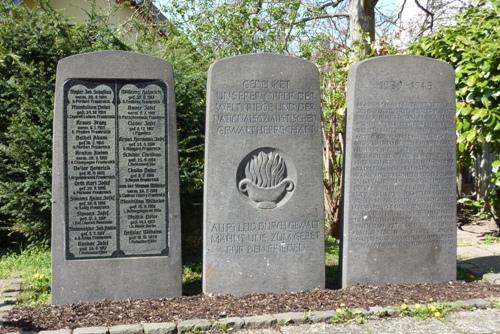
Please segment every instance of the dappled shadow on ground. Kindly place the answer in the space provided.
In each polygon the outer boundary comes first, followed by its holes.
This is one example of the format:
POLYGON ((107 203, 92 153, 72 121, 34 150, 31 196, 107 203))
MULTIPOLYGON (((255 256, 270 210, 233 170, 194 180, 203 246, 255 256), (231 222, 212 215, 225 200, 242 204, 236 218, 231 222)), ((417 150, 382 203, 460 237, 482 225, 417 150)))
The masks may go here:
POLYGON ((462 205, 458 205, 457 208, 457 226, 460 230, 465 225, 467 225, 473 222, 472 216, 476 213, 476 210, 466 207, 462 205))
POLYGON ((7 333, 13 333, 18 332, 19 334, 20 330, 25 333, 34 332, 39 332, 46 329, 47 328, 40 327, 33 324, 31 320, 27 319, 19 319, 21 320, 3 322, 3 326, 0 326, 0 333, 4 332, 7 333))
MULTIPOLYGON (((481 239, 482 237, 484 243, 485 239, 491 238, 495 239, 496 238, 500 238, 500 230, 496 229, 492 229, 489 231, 483 232, 481 235, 481 239)), ((497 241, 493 241, 491 242, 495 242, 497 241)))
POLYGON ((467 268, 471 271, 477 275, 483 275, 489 273, 500 273, 500 256, 486 256, 484 257, 480 257, 468 259, 466 260, 458 261, 458 265, 467 268))

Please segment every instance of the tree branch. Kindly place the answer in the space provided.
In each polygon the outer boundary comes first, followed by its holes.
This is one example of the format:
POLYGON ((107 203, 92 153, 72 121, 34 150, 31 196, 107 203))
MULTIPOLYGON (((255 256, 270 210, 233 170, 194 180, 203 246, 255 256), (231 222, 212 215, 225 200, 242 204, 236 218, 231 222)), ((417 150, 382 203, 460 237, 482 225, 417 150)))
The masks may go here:
MULTIPOLYGON (((291 23, 293 24, 290 24, 287 34, 285 38, 284 44, 285 50, 288 54, 289 53, 288 46, 288 42, 290 37, 292 33, 292 31, 295 25, 295 23, 291 23)), ((292 18, 294 22, 297 15, 297 10, 290 14, 294 16, 294 17, 292 18)), ((299 0, 299 4, 298 9, 302 3, 302 0, 299 0)))
POLYGON ((430 30, 432 31, 434 23, 434 13, 433 13, 426 8, 420 4, 418 0, 414 0, 416 4, 420 9, 426 13, 427 17, 430 17, 430 21, 429 26, 430 30))
POLYGON ((402 18, 402 14, 404 10, 406 3, 407 0, 403 0, 403 2, 397 16, 397 19, 394 21, 396 22, 402 18))
POLYGON ((304 23, 310 21, 314 20, 331 18, 340 17, 348 17, 350 16, 349 13, 344 12, 340 12, 338 13, 332 14, 328 14, 311 17, 309 17, 303 18, 295 22, 294 24, 296 24, 304 22, 304 23))
POLYGON ((259 0, 256 5, 256 8, 253 14, 256 15, 257 15, 261 12, 263 3, 262 4, 262 0, 259 0))
POLYGON ((332 6, 330 7, 335 8, 339 6, 343 1, 344 0, 339 0, 337 1, 329 1, 323 4, 318 7, 319 10, 322 11, 326 8, 332 6))

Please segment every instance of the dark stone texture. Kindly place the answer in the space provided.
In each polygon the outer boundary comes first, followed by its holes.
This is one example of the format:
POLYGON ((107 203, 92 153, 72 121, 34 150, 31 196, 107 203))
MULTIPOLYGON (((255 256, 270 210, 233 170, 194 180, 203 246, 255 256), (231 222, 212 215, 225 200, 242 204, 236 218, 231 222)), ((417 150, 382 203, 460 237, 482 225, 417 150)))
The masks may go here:
POLYGON ((455 127, 454 123, 455 111, 454 70, 450 65, 429 58, 414 56, 387 56, 370 59, 356 64, 350 69, 348 77, 347 110, 344 180, 345 184, 343 203, 343 237, 341 249, 342 275, 342 286, 347 287, 358 283, 376 285, 391 283, 410 283, 455 280, 456 271, 455 127))
POLYGON ((208 76, 204 213, 204 246, 203 291, 207 293, 223 293, 242 294, 256 292, 275 292, 304 290, 324 286, 324 268, 322 162, 320 97, 318 69, 311 63, 298 58, 267 54, 253 54, 222 59, 212 64, 208 76))
POLYGON ((53 155, 52 303, 59 304, 115 299, 179 296, 181 292, 180 226, 174 85, 171 65, 163 60, 143 55, 119 51, 106 51, 78 55, 62 59, 57 68, 53 155))

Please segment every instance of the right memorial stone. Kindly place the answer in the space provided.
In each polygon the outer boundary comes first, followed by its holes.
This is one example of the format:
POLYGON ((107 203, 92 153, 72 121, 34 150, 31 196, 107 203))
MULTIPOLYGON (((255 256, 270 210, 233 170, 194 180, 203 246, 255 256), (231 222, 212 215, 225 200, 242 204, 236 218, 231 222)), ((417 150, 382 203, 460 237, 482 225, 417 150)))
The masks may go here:
POLYGON ((456 276, 456 238, 455 121, 455 100, 454 69, 446 63, 425 57, 399 55, 378 57, 357 63, 349 69, 348 78, 346 131, 341 256, 342 287, 358 284, 382 285, 389 283, 412 283, 454 280, 456 276))

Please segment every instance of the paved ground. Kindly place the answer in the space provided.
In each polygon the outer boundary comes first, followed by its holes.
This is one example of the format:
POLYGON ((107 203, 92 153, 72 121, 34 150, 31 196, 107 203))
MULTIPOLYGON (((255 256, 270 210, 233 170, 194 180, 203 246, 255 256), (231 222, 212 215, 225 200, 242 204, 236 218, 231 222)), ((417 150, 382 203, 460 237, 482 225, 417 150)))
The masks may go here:
POLYGON ((442 320, 419 320, 407 317, 401 318, 378 320, 370 320, 363 324, 341 324, 335 325, 322 323, 311 325, 289 326, 283 327, 276 329, 250 330, 238 331, 237 334, 306 334, 370 334, 374 333, 395 334, 427 334, 431 333, 444 334, 464 334, 468 333, 481 334, 496 334, 500 333, 500 309, 488 309, 486 310, 464 311, 453 313, 442 320))
POLYGON ((457 233, 457 241, 458 245, 457 249, 458 265, 461 267, 486 280, 500 284, 500 242, 492 243, 488 243, 486 236, 488 234, 498 234, 499 229, 494 222, 490 221, 479 221, 462 226, 457 233))
POLYGON ((10 278, 12 279, 0 280, 0 322, 14 306, 18 294, 20 290, 21 284, 21 280, 18 278, 10 278))

